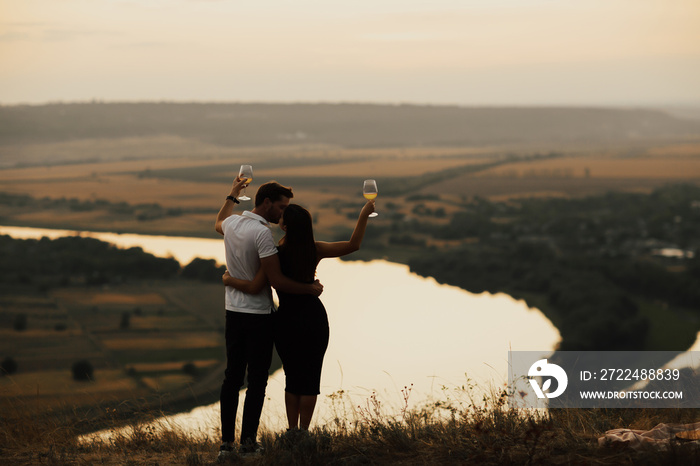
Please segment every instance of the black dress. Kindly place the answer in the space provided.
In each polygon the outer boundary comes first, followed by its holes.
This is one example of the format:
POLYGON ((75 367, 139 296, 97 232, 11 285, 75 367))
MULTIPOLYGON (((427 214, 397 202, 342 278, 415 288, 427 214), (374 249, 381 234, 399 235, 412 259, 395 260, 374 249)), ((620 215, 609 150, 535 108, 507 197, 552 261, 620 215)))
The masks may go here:
MULTIPOLYGON (((325 308, 318 297, 311 295, 301 295, 278 292, 279 300, 279 308, 275 317, 275 346, 282 361, 286 379, 285 391, 297 395, 318 395, 320 391, 320 382, 323 359, 329 342, 329 326, 325 308)), ((285 264, 285 255, 280 253, 280 262, 283 273, 289 264, 285 264)))

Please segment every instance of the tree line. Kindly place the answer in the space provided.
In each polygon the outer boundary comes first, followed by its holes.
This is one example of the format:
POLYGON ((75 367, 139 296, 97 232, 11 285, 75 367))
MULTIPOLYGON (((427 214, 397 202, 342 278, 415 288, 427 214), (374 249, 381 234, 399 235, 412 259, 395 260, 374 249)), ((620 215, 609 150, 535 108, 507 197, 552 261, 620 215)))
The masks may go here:
POLYGON ((81 285, 90 286, 147 279, 170 279, 179 277, 214 282, 220 282, 224 267, 217 265, 213 259, 195 259, 183 267, 176 259, 157 257, 138 247, 123 249, 112 244, 93 238, 70 236, 53 239, 44 237, 40 239, 17 239, 3 234, 0 238, 0 255, 4 258, 0 263, 0 282, 6 285, 36 285, 44 288, 56 286, 81 285))
MULTIPOLYGON (((478 198, 467 204, 444 225, 416 220, 407 228, 405 221, 387 228, 389 233, 397 227, 436 238, 451 239, 475 238, 474 242, 455 247, 426 249, 413 255, 408 262, 412 271, 475 292, 507 292, 515 296, 542 295, 551 311, 549 316, 562 334, 561 350, 643 350, 650 330, 650 320, 640 312, 638 301, 643 300, 663 303, 696 313, 700 306, 700 189, 692 185, 663 186, 650 194, 613 193, 578 199, 531 199, 507 202, 493 202, 478 198), (680 260, 654 256, 654 247, 682 248, 688 255, 680 260)), ((653 348, 670 350, 687 348, 653 348)))
POLYGON ((178 217, 193 212, 200 212, 202 209, 184 209, 180 207, 174 207, 166 208, 157 203, 148 203, 130 204, 126 202, 112 202, 104 199, 84 200, 63 197, 59 198, 35 198, 25 195, 0 192, 0 205, 12 207, 21 207, 26 209, 47 210, 62 209, 73 212, 84 212, 103 211, 113 215, 126 216, 131 216, 139 221, 146 221, 169 217, 178 217))

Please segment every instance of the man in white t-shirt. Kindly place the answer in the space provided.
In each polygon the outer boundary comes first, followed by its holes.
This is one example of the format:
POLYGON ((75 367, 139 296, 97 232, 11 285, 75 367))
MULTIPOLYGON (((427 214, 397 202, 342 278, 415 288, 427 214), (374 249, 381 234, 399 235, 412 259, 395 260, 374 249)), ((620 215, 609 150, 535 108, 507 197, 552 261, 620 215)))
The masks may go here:
MULTIPOLYGON (((227 366, 221 392, 222 445, 220 451, 220 458, 234 451, 235 423, 240 393, 247 370, 248 382, 244 405, 240 441, 242 453, 252 452, 258 449, 256 437, 265 394, 273 347, 272 290, 268 284, 259 294, 248 294, 231 287, 226 286, 226 340, 227 366)), ((273 181, 260 186, 255 197, 255 208, 251 211, 244 211, 242 215, 232 215, 234 207, 238 202, 237 197, 246 181, 237 178, 234 182, 230 193, 218 214, 215 229, 224 236, 227 272, 233 277, 251 281, 261 267, 270 285, 281 291, 298 294, 320 295, 323 289, 321 283, 305 284, 290 280, 281 273, 277 251, 270 228, 270 223, 278 223, 293 194, 291 189, 273 181)))

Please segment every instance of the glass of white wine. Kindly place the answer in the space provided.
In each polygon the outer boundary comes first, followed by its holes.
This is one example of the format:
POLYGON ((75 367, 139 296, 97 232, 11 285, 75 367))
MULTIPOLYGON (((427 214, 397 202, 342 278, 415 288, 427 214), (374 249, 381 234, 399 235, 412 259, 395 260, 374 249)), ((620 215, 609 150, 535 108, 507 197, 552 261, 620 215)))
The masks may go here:
POLYGON ((241 165, 238 175, 240 179, 247 179, 246 184, 243 189, 243 193, 239 198, 239 200, 247 201, 251 199, 250 197, 246 196, 245 191, 248 185, 252 182, 253 178, 253 171, 251 165, 241 165))
MULTIPOLYGON (((371 200, 376 198, 378 194, 377 184, 374 179, 369 179, 364 181, 363 188, 363 195, 366 199, 371 200)), ((376 217, 379 213, 373 212, 368 217, 376 217)))

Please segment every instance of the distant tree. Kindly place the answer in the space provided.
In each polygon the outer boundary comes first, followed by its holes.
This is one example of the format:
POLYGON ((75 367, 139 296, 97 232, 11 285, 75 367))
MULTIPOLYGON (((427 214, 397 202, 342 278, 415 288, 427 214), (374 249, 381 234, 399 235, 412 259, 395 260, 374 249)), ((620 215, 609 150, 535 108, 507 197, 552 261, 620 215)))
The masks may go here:
POLYGON ((28 323, 28 319, 26 314, 22 313, 17 315, 14 322, 13 327, 16 331, 23 331, 27 329, 28 323))
POLYGON ((2 376, 16 373, 18 368, 18 364, 14 359, 10 357, 6 357, 0 364, 0 376, 2 376))
POLYGON ((689 263, 687 268, 688 272, 691 276, 696 278, 700 278, 700 248, 695 250, 693 259, 689 263))
POLYGON ((120 325, 120 329, 128 329, 130 326, 130 319, 131 315, 130 313, 126 311, 122 313, 120 325))
POLYGON ((391 235, 389 238, 389 243, 393 245, 408 246, 412 246, 425 247, 427 242, 423 239, 417 238, 409 234, 404 234, 402 235, 391 235))
POLYGON ((192 376, 196 376, 198 372, 196 365, 192 362, 188 362, 183 365, 182 369, 184 373, 192 376))
POLYGON ((0 279, 5 283, 49 283, 54 284, 62 282, 68 283, 74 280, 82 280, 89 285, 98 285, 110 282, 117 282, 126 278, 133 280, 152 277, 167 278, 176 276, 180 270, 180 264, 173 258, 159 258, 145 252, 140 248, 122 249, 93 238, 71 237, 58 238, 53 240, 46 238, 38 239, 15 239, 4 235, 0 240, 0 250, 3 259, 0 263, 0 279), (51 257, 52 266, 49 272, 43 265, 46 257, 51 257), (61 271, 57 278, 55 271, 61 271))
POLYGON ((184 278, 202 280, 200 281, 221 282, 221 276, 226 268, 217 266, 216 261, 212 259, 207 259, 195 258, 182 269, 181 276, 184 278))
POLYGON ((73 379, 77 381, 89 381, 93 380, 93 366, 89 361, 85 360, 79 360, 73 364, 72 369, 73 379))

